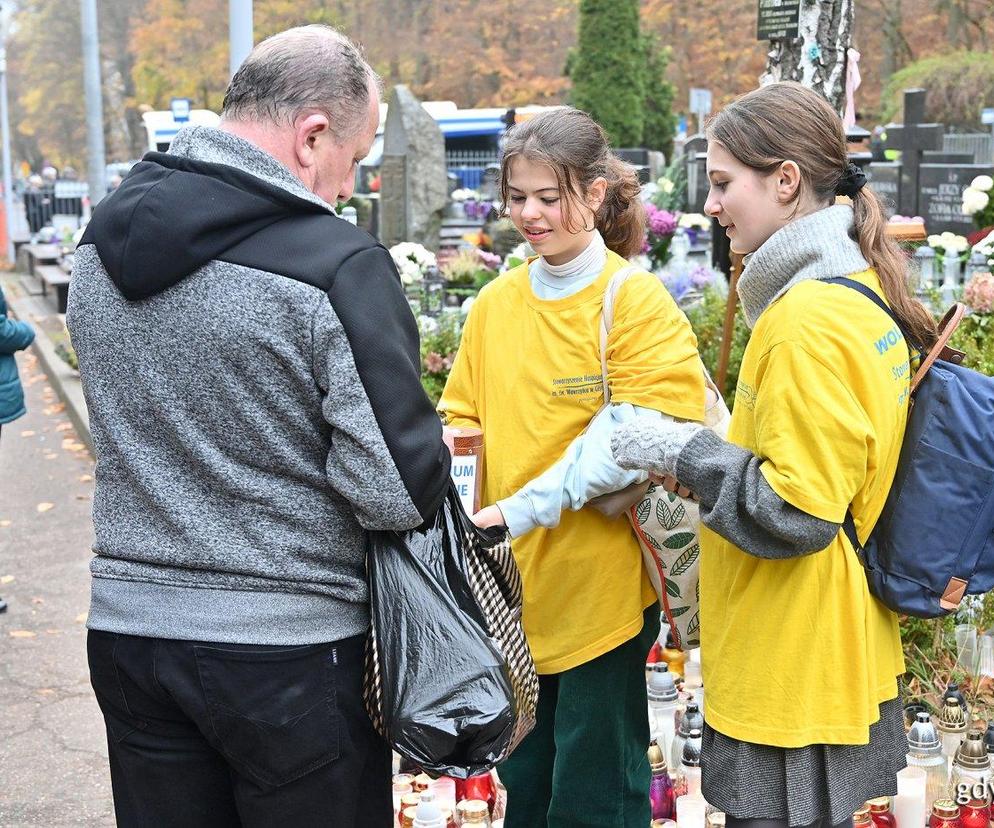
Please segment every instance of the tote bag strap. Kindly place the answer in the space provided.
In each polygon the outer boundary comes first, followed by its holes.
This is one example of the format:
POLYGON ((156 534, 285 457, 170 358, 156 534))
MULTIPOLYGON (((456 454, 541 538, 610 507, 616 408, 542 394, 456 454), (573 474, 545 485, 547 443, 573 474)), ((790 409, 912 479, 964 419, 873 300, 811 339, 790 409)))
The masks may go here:
POLYGON ((604 404, 607 405, 610 401, 610 390, 608 380, 608 374, 606 352, 608 336, 613 323, 614 306, 617 294, 624 282, 639 271, 639 267, 629 264, 616 272, 611 278, 605 290, 600 323, 600 353, 604 399, 604 404))

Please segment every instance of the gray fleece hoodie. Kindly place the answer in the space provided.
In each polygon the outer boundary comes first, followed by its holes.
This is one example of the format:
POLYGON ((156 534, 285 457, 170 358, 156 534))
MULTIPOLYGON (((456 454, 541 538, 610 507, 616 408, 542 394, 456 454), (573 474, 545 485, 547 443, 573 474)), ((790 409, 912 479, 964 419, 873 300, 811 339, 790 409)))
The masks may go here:
POLYGON ((405 530, 433 516, 448 486, 449 459, 437 417, 419 382, 420 357, 416 326, 389 255, 373 238, 334 216, 333 210, 266 152, 222 130, 197 127, 179 133, 169 154, 150 153, 96 212, 76 254, 66 319, 79 362, 97 458, 93 514, 95 533, 90 628, 135 635, 206 641, 291 645, 331 641, 361 633, 369 625, 364 560, 367 530, 405 530))

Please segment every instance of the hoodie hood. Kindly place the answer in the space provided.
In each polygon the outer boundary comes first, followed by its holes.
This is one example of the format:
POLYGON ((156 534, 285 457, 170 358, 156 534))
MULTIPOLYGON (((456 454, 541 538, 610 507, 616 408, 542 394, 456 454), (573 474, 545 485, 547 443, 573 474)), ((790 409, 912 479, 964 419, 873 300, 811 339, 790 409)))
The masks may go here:
POLYGON ((305 199, 245 171, 224 164, 208 162, 170 154, 152 152, 136 165, 118 188, 95 209, 80 244, 94 244, 107 273, 123 295, 130 300, 145 299, 166 290, 255 233, 280 220, 306 214, 333 214, 329 207, 305 199))

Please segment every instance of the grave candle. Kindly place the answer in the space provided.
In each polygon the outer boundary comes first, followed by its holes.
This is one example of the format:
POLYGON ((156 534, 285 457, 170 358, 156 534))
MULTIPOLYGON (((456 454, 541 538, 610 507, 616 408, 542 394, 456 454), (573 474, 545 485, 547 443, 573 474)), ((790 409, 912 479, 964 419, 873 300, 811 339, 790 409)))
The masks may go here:
POLYGON ((472 515, 481 508, 482 470, 484 447, 482 430, 468 427, 449 427, 448 431, 452 434, 454 444, 451 471, 460 499, 467 514, 472 515))

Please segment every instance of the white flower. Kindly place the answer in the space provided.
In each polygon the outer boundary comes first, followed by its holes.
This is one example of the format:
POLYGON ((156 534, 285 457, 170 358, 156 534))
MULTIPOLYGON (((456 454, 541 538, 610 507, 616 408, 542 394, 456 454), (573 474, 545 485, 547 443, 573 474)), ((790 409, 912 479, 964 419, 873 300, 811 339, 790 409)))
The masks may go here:
POLYGON ((929 247, 934 248, 942 246, 942 240, 938 234, 933 234, 928 236, 926 242, 929 247))
POLYGON ((711 223, 709 219, 703 215, 698 213, 686 213, 681 215, 678 221, 678 226, 685 228, 694 228, 705 231, 711 228, 711 223))
POLYGON ((421 245, 408 242, 401 242, 390 248, 390 254, 401 275, 402 282, 407 285, 420 281, 424 276, 428 268, 436 265, 436 256, 421 245))
POLYGON ((973 215, 987 207, 990 197, 987 192, 984 192, 971 186, 964 190, 962 200, 962 212, 967 215, 973 215))
POLYGON ((464 315, 468 314, 471 307, 475 300, 475 297, 469 295, 463 302, 460 308, 461 313, 464 315))
POLYGON ((981 175, 974 178, 974 179, 969 186, 970 188, 984 192, 988 192, 994 189, 994 178, 987 175, 981 175))
POLYGON ((944 250, 960 253, 966 250, 969 246, 968 240, 963 236, 955 234, 949 231, 945 231, 939 236, 938 246, 944 250))
POLYGON ((461 188, 453 191, 451 195, 451 199, 456 202, 463 202, 469 200, 479 200, 479 195, 477 191, 469 188, 461 188))
POLYGON ((438 331, 439 324, 437 320, 431 317, 423 315, 419 315, 417 319, 420 336, 428 336, 433 334, 438 331))
POLYGON ((666 194, 672 193, 674 189, 674 182, 667 177, 663 176, 658 179, 656 183, 659 190, 666 194))

